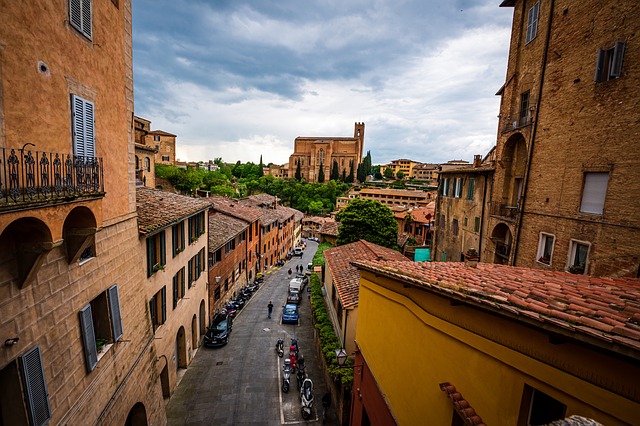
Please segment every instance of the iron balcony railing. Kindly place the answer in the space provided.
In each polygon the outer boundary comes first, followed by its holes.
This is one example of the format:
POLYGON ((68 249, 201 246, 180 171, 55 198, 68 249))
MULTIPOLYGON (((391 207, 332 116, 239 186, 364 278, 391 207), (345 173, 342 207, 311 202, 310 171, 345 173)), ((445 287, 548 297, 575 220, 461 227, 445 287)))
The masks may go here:
POLYGON ((17 148, 0 148, 0 207, 45 201, 65 200, 82 196, 104 194, 102 158, 78 156, 56 152, 34 151, 17 148))
POLYGON ((519 206, 510 206, 504 203, 494 201, 490 203, 490 215, 496 216, 510 220, 515 220, 520 211, 519 206))
POLYGON ((496 241, 496 255, 497 255, 506 259, 509 259, 511 246, 501 241, 496 241))
POLYGON ((506 121, 505 121, 503 126, 502 133, 504 133, 519 129, 529 125, 533 123, 533 115, 534 114, 530 113, 525 116, 507 117, 506 121))

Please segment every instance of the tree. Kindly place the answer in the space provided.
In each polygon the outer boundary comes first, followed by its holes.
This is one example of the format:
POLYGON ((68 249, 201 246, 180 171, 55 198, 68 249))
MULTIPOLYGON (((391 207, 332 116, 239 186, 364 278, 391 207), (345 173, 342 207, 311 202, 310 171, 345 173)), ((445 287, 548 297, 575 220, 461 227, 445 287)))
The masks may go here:
POLYGON ((339 171, 338 162, 335 160, 334 159, 330 175, 330 180, 338 180, 340 179, 340 175, 339 171))
POLYGON ((296 163, 297 163, 296 167, 295 178, 297 181, 300 181, 302 177, 301 174, 301 167, 300 160, 297 160, 296 163))
POLYGON ((354 199, 341 211, 336 216, 336 220, 341 223, 336 243, 338 245, 342 245, 354 242, 363 239, 369 242, 390 248, 397 248, 397 241, 398 227, 393 213, 390 208, 377 201, 364 199, 354 199))
POLYGON ((403 180, 405 174, 402 170, 398 170, 398 172, 396 174, 397 179, 399 180, 403 180))
POLYGON ((320 163, 318 176, 318 180, 316 180, 320 183, 322 183, 325 181, 325 177, 324 170, 323 162, 321 161, 320 163))
POLYGON ((342 174, 342 179, 341 177, 342 182, 346 182, 347 178, 346 171, 346 169, 343 169, 342 174))
POLYGON ((389 167, 386 167, 383 174, 386 179, 392 179, 393 177, 393 169, 389 167))
POLYGON ((264 165, 263 164, 262 156, 261 154, 260 158, 258 174, 258 177, 262 177, 264 174, 263 169, 264 165))
POLYGON ((350 172, 348 176, 347 177, 345 182, 349 183, 353 183, 354 181, 354 162, 352 159, 350 162, 350 172))

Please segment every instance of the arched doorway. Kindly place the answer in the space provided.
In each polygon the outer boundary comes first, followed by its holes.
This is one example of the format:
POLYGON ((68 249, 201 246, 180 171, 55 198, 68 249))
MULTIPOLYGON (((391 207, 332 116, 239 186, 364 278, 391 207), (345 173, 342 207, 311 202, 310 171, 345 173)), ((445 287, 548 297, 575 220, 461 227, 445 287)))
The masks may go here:
POLYGON ((192 319, 191 330, 191 345, 193 349, 195 349, 199 347, 199 342, 198 325, 197 318, 195 314, 194 314, 192 319))
POLYGON ((137 402, 131 409, 129 413, 125 422, 125 426, 145 426, 148 424, 147 421, 146 411, 144 406, 141 402, 137 402))
POLYGON ((505 171, 502 195, 502 199, 506 206, 513 207, 519 207, 522 195, 523 184, 527 160, 527 151, 526 142, 522 134, 516 133, 507 140, 504 146, 500 160, 500 164, 505 171))
POLYGON ((160 374, 160 379, 161 387, 163 398, 169 398, 171 394, 169 379, 168 366, 167 357, 164 355, 162 355, 159 362, 162 362, 162 368, 160 374))
POLYGON ((205 334, 206 332, 206 313, 205 302, 206 301, 202 300, 200 306, 199 312, 200 320, 200 334, 201 336, 205 334))
POLYGON ((186 369, 188 365, 187 356, 186 342, 186 338, 185 331, 183 326, 181 326, 176 336, 176 370, 182 368, 186 369))
POLYGON ((512 234, 508 226, 503 223, 499 223, 494 228, 491 235, 491 239, 495 245, 494 256, 494 264, 510 264, 509 262, 511 253, 512 239, 512 234))
POLYGON ((25 217, 16 220, 7 226, 0 235, 0 250, 2 250, 3 256, 2 261, 12 266, 7 270, 11 271, 12 276, 7 278, 16 280, 19 287, 23 288, 36 280, 38 271, 44 262, 46 257, 52 246, 52 235, 50 230, 46 224, 38 219, 30 217, 25 217))

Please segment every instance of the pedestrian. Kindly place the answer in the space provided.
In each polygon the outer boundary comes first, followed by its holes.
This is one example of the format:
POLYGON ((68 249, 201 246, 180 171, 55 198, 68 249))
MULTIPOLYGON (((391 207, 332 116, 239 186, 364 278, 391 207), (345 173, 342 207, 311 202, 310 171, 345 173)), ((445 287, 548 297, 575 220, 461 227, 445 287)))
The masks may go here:
POLYGON ((291 268, 289 268, 288 272, 289 278, 291 276, 292 272, 291 268))
POLYGON ((271 319, 273 308, 273 306, 272 301, 269 301, 268 306, 268 318, 271 319))

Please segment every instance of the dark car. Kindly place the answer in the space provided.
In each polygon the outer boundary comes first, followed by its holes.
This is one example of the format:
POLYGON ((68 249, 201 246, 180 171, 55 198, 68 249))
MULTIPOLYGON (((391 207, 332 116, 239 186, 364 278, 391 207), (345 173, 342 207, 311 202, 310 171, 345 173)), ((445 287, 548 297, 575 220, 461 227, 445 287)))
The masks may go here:
POLYGON ((288 294, 287 299, 287 303, 299 304, 300 302, 300 297, 299 293, 294 291, 290 291, 288 294))
POLYGON ((299 314, 298 305, 294 304, 286 304, 283 310, 282 317, 282 323, 296 324, 296 326, 299 322, 299 314))
POLYGON ((232 329, 232 320, 231 316, 225 313, 220 313, 215 316, 211 325, 208 329, 204 337, 204 345, 208 347, 217 347, 222 346, 228 343, 228 339, 232 329))

